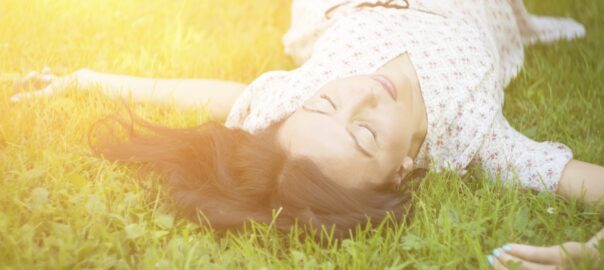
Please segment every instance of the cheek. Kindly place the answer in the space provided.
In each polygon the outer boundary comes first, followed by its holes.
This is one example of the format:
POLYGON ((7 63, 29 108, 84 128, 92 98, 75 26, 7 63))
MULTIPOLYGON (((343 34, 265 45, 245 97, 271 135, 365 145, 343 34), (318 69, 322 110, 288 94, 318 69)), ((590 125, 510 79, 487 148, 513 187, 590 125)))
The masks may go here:
POLYGON ((405 112, 400 109, 396 110, 392 110, 389 112, 385 112, 385 115, 389 115, 391 117, 383 117, 381 123, 383 130, 384 143, 387 148, 392 149, 397 149, 398 151, 405 150, 405 148, 409 146, 410 142, 410 137, 409 133, 410 127, 408 120, 404 116, 405 112))
POLYGON ((381 158, 381 167, 384 173, 391 173, 398 168, 409 151, 411 143, 411 138, 408 132, 408 129, 404 120, 399 117, 395 118, 398 124, 390 123, 386 123, 385 127, 387 130, 384 136, 384 143, 382 148, 383 154, 381 158))

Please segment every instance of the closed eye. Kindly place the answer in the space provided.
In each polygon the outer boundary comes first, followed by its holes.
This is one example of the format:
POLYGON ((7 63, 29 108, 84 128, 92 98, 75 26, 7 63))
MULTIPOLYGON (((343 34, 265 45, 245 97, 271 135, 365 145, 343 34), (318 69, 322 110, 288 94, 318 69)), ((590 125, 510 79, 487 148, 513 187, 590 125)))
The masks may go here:
POLYGON ((364 124, 359 124, 359 126, 367 130, 372 134, 373 138, 373 139, 377 141, 377 134, 369 125, 362 123, 364 124))
POLYGON ((360 148, 365 155, 372 156, 375 151, 376 152, 378 146, 377 139, 377 133, 368 125, 364 123, 358 123, 352 125, 349 130, 350 135, 353 137, 358 148, 360 148))
MULTIPOLYGON (((373 157, 373 153, 376 151, 377 145, 377 140, 378 136, 377 133, 369 124, 356 122, 348 127, 350 128, 346 128, 347 132, 354 143, 356 149, 368 157, 373 157)), ((329 117, 330 114, 336 111, 337 107, 334 101, 326 94, 321 94, 318 99, 312 100, 301 107, 306 111, 317 113, 329 117)))
POLYGON ((313 99, 306 103, 302 106, 304 110, 312 111, 325 114, 330 114, 336 111, 336 106, 332 99, 328 96, 324 94, 321 94, 318 99, 313 99))
POLYGON ((337 108, 335 104, 331 98, 325 94, 321 94, 320 97, 321 98, 329 102, 333 109, 336 110, 337 108))

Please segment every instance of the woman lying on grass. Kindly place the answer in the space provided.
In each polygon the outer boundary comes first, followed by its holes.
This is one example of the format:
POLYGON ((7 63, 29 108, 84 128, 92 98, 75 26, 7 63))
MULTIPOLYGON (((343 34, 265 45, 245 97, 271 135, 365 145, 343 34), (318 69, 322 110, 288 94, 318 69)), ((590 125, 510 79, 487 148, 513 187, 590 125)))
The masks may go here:
MULTIPOLYGON (((107 135, 94 145, 95 152, 109 160, 144 163, 162 175, 185 213, 217 228, 238 228, 250 220, 267 223, 272 222, 274 211, 278 213, 274 225, 287 231, 296 221, 307 225, 333 227, 338 235, 346 236, 355 226, 382 220, 388 212, 401 221, 409 215, 409 192, 400 192, 399 188, 414 170, 427 169, 435 171, 450 170, 462 173, 472 164, 481 166, 492 180, 517 181, 529 189, 559 193, 562 197, 596 203, 604 196, 603 167, 572 159, 572 152, 564 145, 551 142, 535 142, 513 129, 502 114, 503 90, 523 65, 523 44, 583 36, 584 28, 572 20, 531 16, 520 1, 342 1, 294 0, 291 28, 284 38, 285 50, 301 65, 294 70, 268 72, 249 85, 211 80, 177 80, 138 78, 98 73, 84 69, 59 79, 48 72, 30 74, 21 84, 42 82, 41 91, 13 96, 14 101, 34 95, 51 95, 75 83, 81 89, 100 89, 112 97, 130 97, 137 101, 173 104, 183 107, 203 106, 214 119, 225 120, 224 124, 210 123, 191 129, 172 129, 156 126, 134 117, 132 121, 147 133, 140 135, 130 128, 128 141, 117 140, 118 132, 107 135)), ((505 268, 509 260, 525 260, 524 267, 541 267, 545 264, 563 264, 580 255, 584 246, 594 255, 598 236, 588 245, 568 244, 571 256, 564 256, 559 246, 545 249, 509 244, 488 258, 494 267, 505 268)), ((100 121, 98 127, 108 123, 129 128, 130 122, 109 117, 113 122, 100 121)))

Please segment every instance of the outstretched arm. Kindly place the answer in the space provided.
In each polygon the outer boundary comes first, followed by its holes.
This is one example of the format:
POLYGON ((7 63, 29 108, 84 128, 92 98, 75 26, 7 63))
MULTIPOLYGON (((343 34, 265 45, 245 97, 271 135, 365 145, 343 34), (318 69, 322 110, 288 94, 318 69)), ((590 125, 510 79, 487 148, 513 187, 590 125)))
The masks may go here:
POLYGON ((487 258, 488 263, 495 269, 573 269, 577 268, 598 269, 602 269, 599 247, 601 242, 604 238, 604 229, 602 229, 586 242, 567 242, 559 245, 545 246, 546 247, 511 243, 495 249, 487 258))
MULTIPOLYGON (((512 128, 501 114, 493 125, 493 130, 485 139, 484 145, 478 154, 477 158, 490 175, 504 180, 519 177, 525 187, 541 191, 546 190, 559 193, 562 197, 573 199, 579 199, 587 203, 598 205, 604 214, 604 208, 601 199, 604 199, 604 167, 572 159, 571 153, 565 146, 548 142, 539 143, 529 139, 512 128)), ((597 246, 604 235, 604 229, 587 242, 568 242, 558 245, 543 247, 519 244, 508 244, 494 250, 492 255, 487 256, 488 261, 494 269, 512 269, 520 263, 520 269, 564 269, 583 264, 594 266, 598 264, 599 254, 597 246)))
POLYGON ((487 172, 492 179, 500 179, 505 182, 518 177, 524 187, 542 191, 556 192, 564 198, 577 199, 590 204, 596 204, 604 216, 604 167, 577 160, 572 159, 572 153, 566 146, 551 142, 537 142, 528 138, 511 127, 501 112, 493 122, 492 130, 485 137, 481 148, 475 157, 487 172))
MULTIPOLYGON (((586 242, 570 241, 559 245, 545 246, 537 246, 511 243, 499 248, 494 249, 492 254, 487 259, 490 265, 495 269, 513 269, 512 265, 520 265, 520 269, 573 269, 580 266, 595 269, 601 269, 600 245, 604 239, 604 227, 586 242)), ((578 199, 590 204, 595 204, 600 207, 600 211, 604 216, 604 167, 577 160, 571 160, 564 169, 556 192, 565 198, 578 199)))
MULTIPOLYGON (((205 106, 212 118, 219 120, 225 120, 234 102, 245 88, 245 84, 234 82, 204 79, 163 79, 136 77, 123 75, 101 73, 86 69, 82 69, 67 76, 55 79, 41 90, 19 94, 10 99, 16 101, 33 96, 52 95, 71 85, 76 85, 78 89, 88 90, 93 89, 98 89, 111 97, 120 98, 131 98, 137 102, 146 102, 167 105, 172 104, 184 108, 188 107, 205 106)), ((52 76, 47 74, 34 75, 24 81, 36 81, 45 76, 52 76)))

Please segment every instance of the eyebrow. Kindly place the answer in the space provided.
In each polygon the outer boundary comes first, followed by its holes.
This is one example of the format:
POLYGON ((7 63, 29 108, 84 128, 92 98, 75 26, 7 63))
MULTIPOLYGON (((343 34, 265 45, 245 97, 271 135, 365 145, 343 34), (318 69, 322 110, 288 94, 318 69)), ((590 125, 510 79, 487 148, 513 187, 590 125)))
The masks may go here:
MULTIPOLYGON (((368 151, 361 146, 357 139, 352 133, 349 129, 345 128, 346 132, 347 132, 354 142, 355 146, 355 148, 359 151, 364 155, 370 157, 374 158, 373 154, 368 151)), ((303 106, 302 107, 303 111, 305 111, 309 113, 312 113, 322 115, 328 117, 328 116, 323 113, 311 110, 309 110, 303 106)))

